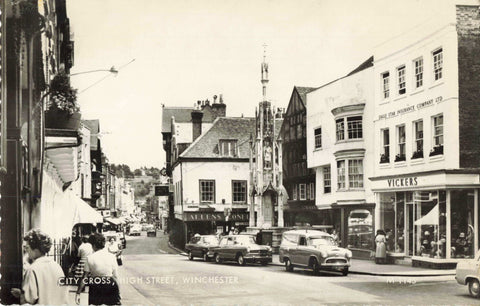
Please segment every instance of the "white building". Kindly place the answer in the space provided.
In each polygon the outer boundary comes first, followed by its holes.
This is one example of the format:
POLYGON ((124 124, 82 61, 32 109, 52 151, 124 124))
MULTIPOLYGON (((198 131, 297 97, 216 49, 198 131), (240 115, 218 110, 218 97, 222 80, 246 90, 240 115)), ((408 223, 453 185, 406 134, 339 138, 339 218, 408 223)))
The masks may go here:
POLYGON ((370 58, 346 76, 331 82, 317 89, 307 93, 307 122, 306 126, 307 138, 307 167, 315 169, 316 175, 315 203, 318 209, 323 210, 323 224, 332 226, 338 231, 342 246, 354 249, 371 249, 373 244, 372 224, 375 200, 368 177, 372 176, 374 172, 373 166, 374 160, 373 150, 374 146, 373 131, 374 96, 373 87, 373 58, 370 58))
POLYGON ((376 198, 375 227, 391 230, 388 249, 392 257, 411 257, 414 264, 426 263, 430 265, 453 263, 453 258, 472 257, 478 248, 479 218, 478 201, 480 154, 480 139, 479 74, 478 41, 480 37, 478 6, 453 6, 445 14, 423 26, 385 43, 376 50, 374 67, 375 91, 374 137, 375 143, 374 174, 371 179, 376 198))

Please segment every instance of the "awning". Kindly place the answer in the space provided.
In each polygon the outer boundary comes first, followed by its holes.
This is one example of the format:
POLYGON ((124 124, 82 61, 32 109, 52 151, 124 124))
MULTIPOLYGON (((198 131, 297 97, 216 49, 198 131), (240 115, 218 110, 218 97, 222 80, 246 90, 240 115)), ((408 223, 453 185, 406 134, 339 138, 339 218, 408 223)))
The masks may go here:
POLYGON ((438 225, 439 223, 439 205, 437 204, 429 213, 414 222, 415 225, 438 225))
POLYGON ((112 218, 108 217, 103 219, 105 220, 105 221, 110 223, 114 225, 119 225, 123 223, 124 223, 122 219, 118 218, 112 218))
POLYGON ((76 209, 74 219, 74 224, 88 224, 88 223, 92 224, 103 223, 103 216, 99 213, 83 200, 75 196, 71 196, 71 201, 75 203, 76 209))

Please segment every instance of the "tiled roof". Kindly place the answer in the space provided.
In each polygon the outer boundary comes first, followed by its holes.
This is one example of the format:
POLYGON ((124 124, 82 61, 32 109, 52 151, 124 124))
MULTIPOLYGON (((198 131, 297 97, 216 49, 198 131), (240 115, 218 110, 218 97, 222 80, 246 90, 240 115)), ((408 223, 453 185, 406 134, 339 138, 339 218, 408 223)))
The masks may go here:
POLYGON ((238 156, 235 158, 249 158, 250 154, 249 142, 250 138, 250 134, 254 135, 255 131, 255 118, 223 117, 219 117, 214 121, 213 125, 193 142, 181 155, 181 157, 192 158, 225 158, 219 154, 219 139, 237 139, 238 156))
MULTIPOLYGON (((193 107, 164 107, 162 111, 162 133, 167 133, 171 132, 171 116, 175 117, 175 122, 184 123, 192 122, 191 113, 194 110, 193 107)), ((202 122, 208 122, 210 123, 214 121, 215 117, 213 113, 210 108, 205 107, 203 111, 204 115, 203 114, 202 122)))
POLYGON ((312 87, 303 87, 295 86, 296 89, 302 100, 302 101, 306 107, 306 94, 318 88, 312 87))

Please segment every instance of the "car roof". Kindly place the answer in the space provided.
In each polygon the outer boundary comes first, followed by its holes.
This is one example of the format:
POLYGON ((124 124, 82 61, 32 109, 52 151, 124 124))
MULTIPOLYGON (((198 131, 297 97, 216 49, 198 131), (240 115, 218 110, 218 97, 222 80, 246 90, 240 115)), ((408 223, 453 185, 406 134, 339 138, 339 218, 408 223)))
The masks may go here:
POLYGON ((292 230, 282 233, 285 234, 289 234, 304 235, 307 237, 317 237, 321 236, 323 237, 327 236, 328 237, 332 237, 331 235, 322 231, 314 230, 292 230))

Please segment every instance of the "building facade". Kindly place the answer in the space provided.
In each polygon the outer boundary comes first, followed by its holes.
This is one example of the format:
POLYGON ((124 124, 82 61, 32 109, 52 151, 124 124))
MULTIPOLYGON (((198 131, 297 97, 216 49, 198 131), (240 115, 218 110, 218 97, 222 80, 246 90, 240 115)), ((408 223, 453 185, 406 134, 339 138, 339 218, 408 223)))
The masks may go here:
POLYGON ((376 228, 388 229, 390 238, 387 249, 392 257, 411 257, 414 264, 452 264, 460 258, 472 258, 478 249, 479 217, 478 201, 479 197, 480 136, 479 75, 478 40, 480 36, 478 6, 457 6, 433 22, 423 29, 407 33, 407 37, 399 37, 384 44, 375 51, 374 77, 375 81, 375 101, 374 134, 375 144, 374 175, 371 179, 376 205, 376 228))
POLYGON ((325 85, 307 94, 307 122, 306 126, 307 166, 313 169, 316 175, 315 204, 320 213, 317 225, 323 225, 336 230, 342 246, 360 251, 368 250, 365 254, 369 256, 369 252, 373 247, 373 218, 375 202, 368 178, 373 174, 373 139, 369 136, 373 134, 373 82, 373 56, 346 76, 325 85))

